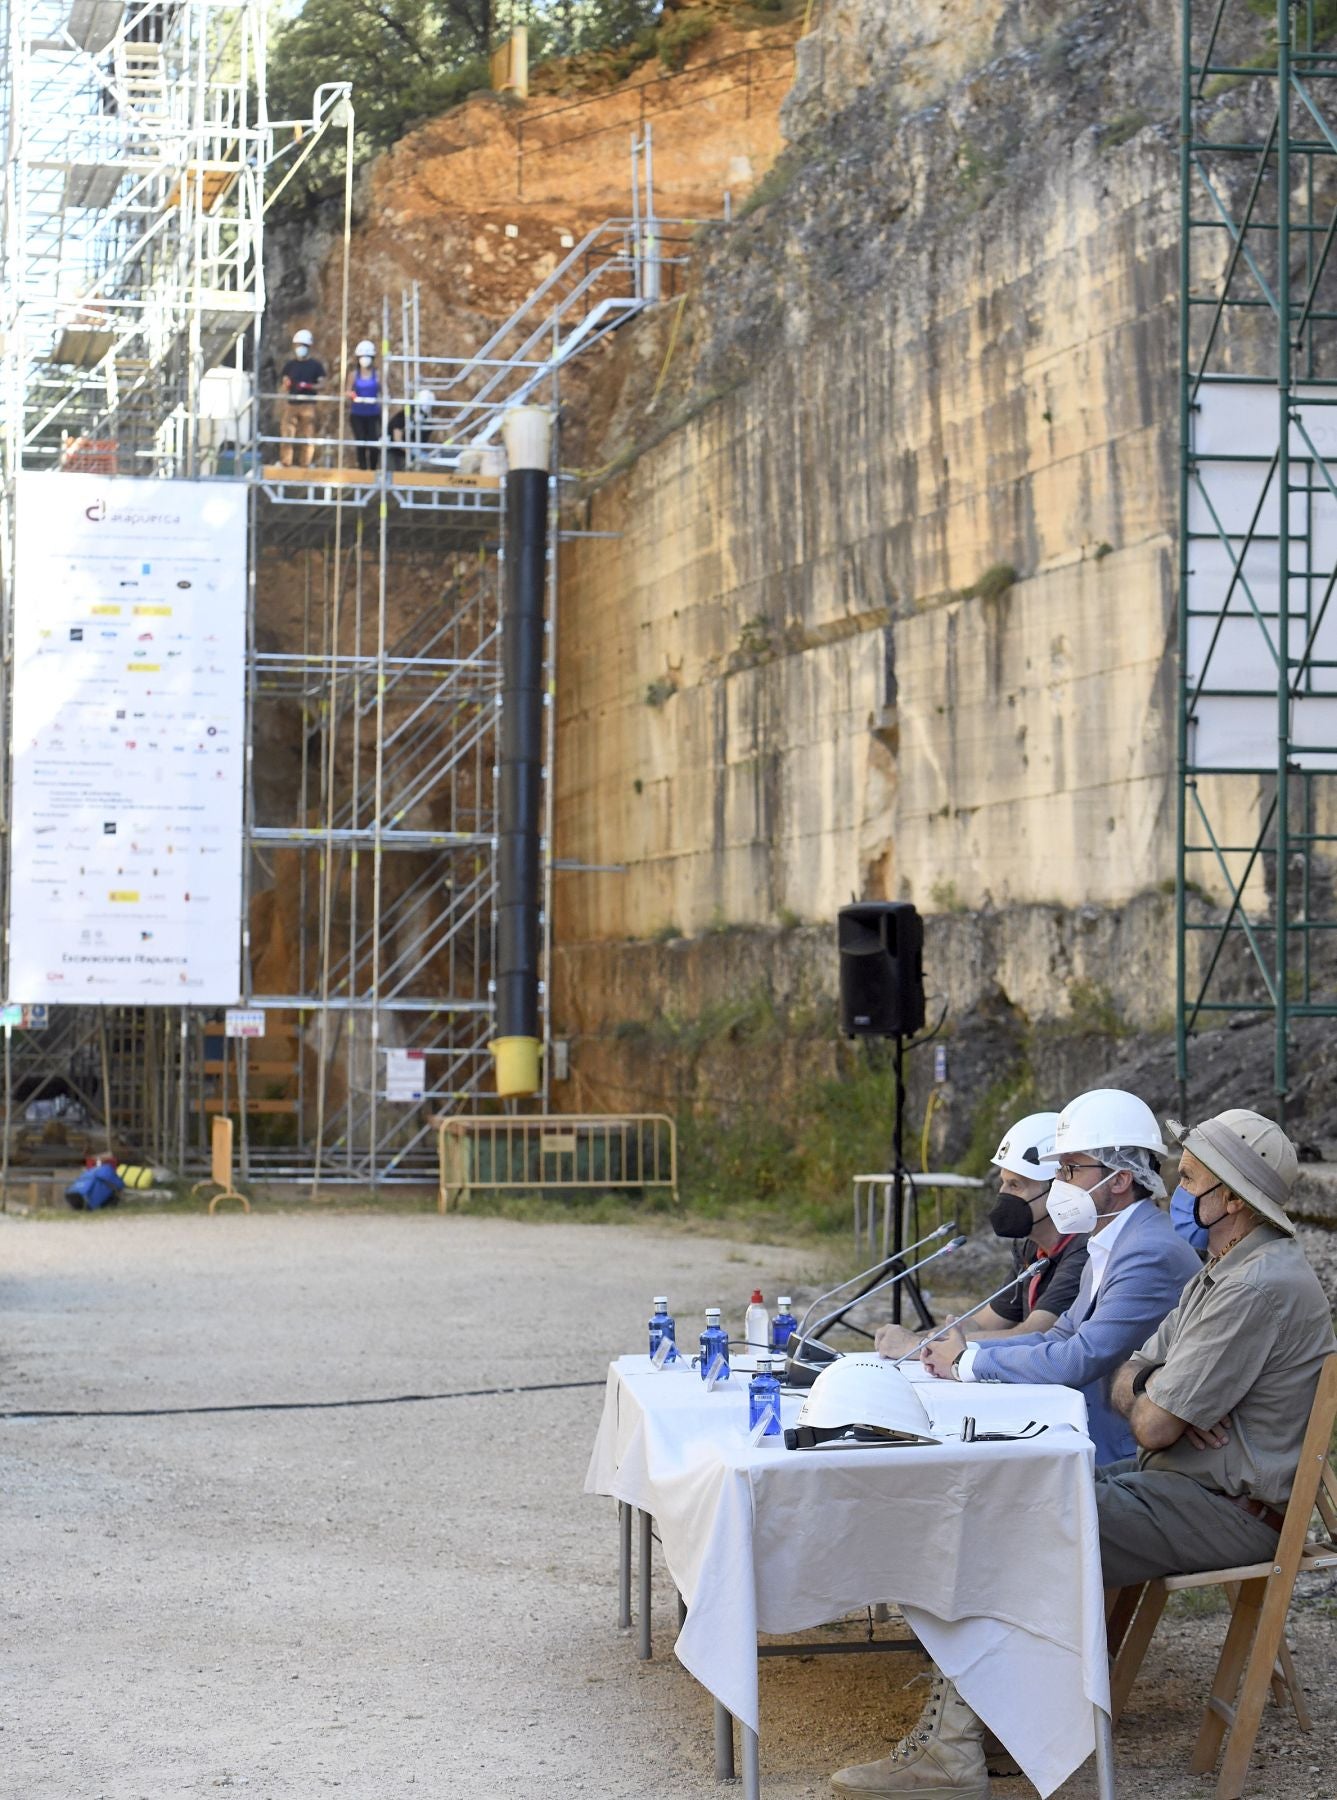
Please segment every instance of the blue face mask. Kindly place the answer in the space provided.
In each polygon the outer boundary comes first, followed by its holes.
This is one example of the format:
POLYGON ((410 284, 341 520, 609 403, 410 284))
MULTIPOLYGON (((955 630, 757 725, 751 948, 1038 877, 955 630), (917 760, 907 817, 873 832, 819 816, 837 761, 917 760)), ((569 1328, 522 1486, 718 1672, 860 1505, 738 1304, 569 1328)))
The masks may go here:
POLYGON ((1198 1224, 1195 1210, 1197 1197, 1181 1185, 1176 1187, 1170 1201, 1170 1214, 1174 1230, 1197 1251, 1204 1252, 1208 1245, 1208 1230, 1198 1224))

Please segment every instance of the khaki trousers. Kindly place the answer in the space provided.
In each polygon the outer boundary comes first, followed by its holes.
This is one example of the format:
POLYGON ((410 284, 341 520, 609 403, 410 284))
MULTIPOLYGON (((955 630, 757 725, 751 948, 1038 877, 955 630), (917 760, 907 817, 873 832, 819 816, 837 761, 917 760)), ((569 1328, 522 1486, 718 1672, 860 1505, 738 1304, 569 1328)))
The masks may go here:
POLYGON ((303 443, 292 441, 303 438, 314 439, 316 432, 316 419, 317 409, 314 403, 287 400, 281 408, 280 425, 283 442, 280 447, 280 462, 282 467, 293 467, 295 457, 297 467, 310 467, 314 463, 316 446, 314 442, 303 443))
POLYGON ((1098 1469, 1095 1479, 1104 1585, 1108 1587, 1129 1586, 1169 1574, 1184 1574, 1267 1561, 1275 1554, 1279 1536, 1269 1526, 1187 1476, 1168 1471, 1138 1469, 1133 1458, 1098 1469))

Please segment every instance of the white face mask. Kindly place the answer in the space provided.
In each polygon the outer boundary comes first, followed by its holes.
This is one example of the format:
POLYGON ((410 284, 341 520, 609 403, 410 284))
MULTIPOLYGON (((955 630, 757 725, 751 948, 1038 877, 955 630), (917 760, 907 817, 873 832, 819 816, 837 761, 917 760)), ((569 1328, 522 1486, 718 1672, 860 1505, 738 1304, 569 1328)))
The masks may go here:
POLYGON ((1118 1172, 1113 1170, 1090 1190, 1057 1178, 1051 1183, 1047 1204, 1049 1218, 1061 1234, 1089 1234, 1094 1230, 1099 1218, 1113 1216, 1109 1214, 1098 1214, 1093 1196, 1118 1172))

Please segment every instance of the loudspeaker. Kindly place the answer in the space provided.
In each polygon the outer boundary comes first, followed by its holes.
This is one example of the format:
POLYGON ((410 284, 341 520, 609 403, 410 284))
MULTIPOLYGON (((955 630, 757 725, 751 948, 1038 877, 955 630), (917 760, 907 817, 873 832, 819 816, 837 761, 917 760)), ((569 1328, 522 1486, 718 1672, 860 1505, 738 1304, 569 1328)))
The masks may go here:
POLYGON ((926 1023, 922 965, 923 925, 915 907, 908 903, 869 902, 849 905, 838 912, 840 1027, 845 1036, 911 1036, 926 1023))

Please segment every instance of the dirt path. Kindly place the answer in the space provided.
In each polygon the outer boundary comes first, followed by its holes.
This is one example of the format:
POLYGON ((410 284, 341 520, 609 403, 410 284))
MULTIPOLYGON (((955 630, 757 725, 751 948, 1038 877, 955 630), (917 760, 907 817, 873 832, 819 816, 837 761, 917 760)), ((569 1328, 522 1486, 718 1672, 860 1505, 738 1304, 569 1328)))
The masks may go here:
MULTIPOLYGON (((684 1322, 716 1298, 737 1312, 754 1280, 797 1287, 810 1257, 634 1228, 546 1227, 429 1217, 261 1216, 213 1220, 145 1217, 0 1223, 0 1405, 5 1409, 154 1409, 343 1399, 548 1382, 592 1382, 559 1391, 369 1407, 0 1422, 4 1474, 0 1540, 11 1676, 0 1745, 4 1792, 30 1800, 171 1800, 236 1787, 264 1800, 306 1800, 333 1788, 363 1800, 409 1795, 687 1800, 713 1794, 710 1704, 671 1656, 673 1598, 662 1571, 657 1582, 655 1660, 642 1666, 614 1627, 612 1506, 580 1495, 608 1357, 639 1342, 648 1297, 666 1288, 684 1322)), ((896 1692, 914 1670, 899 1658, 826 1658, 767 1664, 762 1671, 766 1800, 825 1795, 827 1769, 872 1753, 918 1708, 922 1688, 896 1692)), ((1153 1648, 1138 1710, 1118 1740, 1123 1795, 1173 1800, 1210 1791, 1181 1772, 1192 1732, 1184 1714, 1204 1681, 1221 1621, 1171 1620, 1153 1648)), ((1294 1637, 1319 1727, 1307 1741, 1269 1715, 1257 1763, 1260 1800, 1326 1800, 1337 1791, 1331 1615, 1320 1603, 1299 1611, 1294 1637)), ((1083 1774, 1062 1790, 1075 1800, 1094 1791, 1083 1774)), ((994 1785, 1000 1800, 1031 1791, 1013 1781, 994 1785)))

